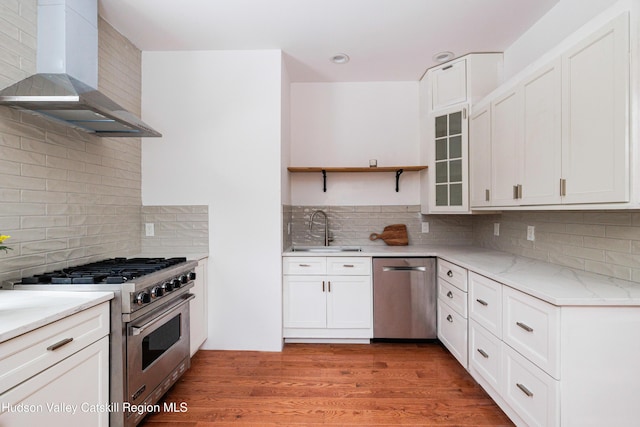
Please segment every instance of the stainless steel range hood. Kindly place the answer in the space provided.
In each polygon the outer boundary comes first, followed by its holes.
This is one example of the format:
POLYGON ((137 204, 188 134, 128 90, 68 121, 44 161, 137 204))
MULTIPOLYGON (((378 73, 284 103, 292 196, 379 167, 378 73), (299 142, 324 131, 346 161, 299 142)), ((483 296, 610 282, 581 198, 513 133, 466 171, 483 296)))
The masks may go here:
POLYGON ((159 137, 161 134, 103 94, 94 89, 97 85, 98 60, 97 0, 38 0, 38 23, 37 68, 38 73, 0 91, 0 105, 5 105, 28 111, 54 121, 103 137, 159 137))

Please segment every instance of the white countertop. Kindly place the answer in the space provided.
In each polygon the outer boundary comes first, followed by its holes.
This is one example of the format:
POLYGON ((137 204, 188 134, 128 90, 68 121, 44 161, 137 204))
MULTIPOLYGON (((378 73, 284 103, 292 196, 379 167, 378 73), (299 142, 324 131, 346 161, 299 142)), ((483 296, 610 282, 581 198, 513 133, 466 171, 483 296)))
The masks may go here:
POLYGON ((640 306, 640 283, 632 282, 587 272, 516 255, 484 248, 469 246, 363 246, 361 252, 323 253, 284 251, 283 256, 357 256, 386 257, 436 256, 555 305, 562 306, 640 306))
POLYGON ((91 307, 110 300, 114 297, 113 292, 72 292, 25 290, 0 290, 0 343, 91 307))

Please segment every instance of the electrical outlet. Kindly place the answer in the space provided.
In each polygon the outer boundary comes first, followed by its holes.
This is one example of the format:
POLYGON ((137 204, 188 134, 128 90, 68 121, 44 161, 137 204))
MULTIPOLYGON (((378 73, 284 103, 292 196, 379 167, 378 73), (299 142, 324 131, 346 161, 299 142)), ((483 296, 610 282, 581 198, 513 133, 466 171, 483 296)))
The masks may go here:
POLYGON ((530 241, 534 241, 535 239, 535 227, 533 226, 527 226, 527 240, 530 241))
POLYGON ((493 232, 494 236, 499 236, 500 232, 500 223, 494 223, 493 226, 494 224, 493 232))
POLYGON ((145 234, 147 237, 151 237, 155 235, 154 227, 154 223, 145 223, 145 234))
POLYGON ((287 234, 290 235, 291 233, 291 222, 288 222, 287 225, 287 234))
POLYGON ((423 222, 421 223, 422 227, 422 233, 429 233, 429 222, 423 222))

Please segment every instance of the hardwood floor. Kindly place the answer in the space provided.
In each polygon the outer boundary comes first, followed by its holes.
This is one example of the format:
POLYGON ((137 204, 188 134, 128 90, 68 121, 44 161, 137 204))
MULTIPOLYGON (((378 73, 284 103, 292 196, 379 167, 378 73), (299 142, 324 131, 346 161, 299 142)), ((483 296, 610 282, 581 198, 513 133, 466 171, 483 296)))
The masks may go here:
POLYGON ((375 343, 368 345, 287 344, 282 352, 199 351, 192 360, 192 367, 166 395, 163 402, 186 405, 187 412, 161 412, 149 415, 141 425, 148 427, 269 426, 507 426, 514 425, 471 377, 439 343, 375 343))

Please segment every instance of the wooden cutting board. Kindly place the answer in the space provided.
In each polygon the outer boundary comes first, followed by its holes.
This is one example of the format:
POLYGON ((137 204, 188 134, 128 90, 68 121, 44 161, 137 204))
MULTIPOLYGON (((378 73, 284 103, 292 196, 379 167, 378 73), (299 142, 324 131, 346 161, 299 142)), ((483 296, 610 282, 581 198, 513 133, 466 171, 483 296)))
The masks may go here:
POLYGON ((408 238, 407 229, 405 224, 393 224, 385 227, 381 234, 373 233, 370 236, 370 240, 374 241, 378 239, 382 239, 387 245, 394 246, 401 246, 408 245, 408 238))

